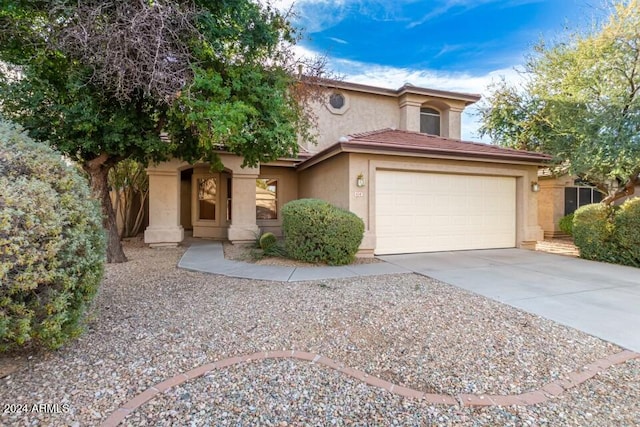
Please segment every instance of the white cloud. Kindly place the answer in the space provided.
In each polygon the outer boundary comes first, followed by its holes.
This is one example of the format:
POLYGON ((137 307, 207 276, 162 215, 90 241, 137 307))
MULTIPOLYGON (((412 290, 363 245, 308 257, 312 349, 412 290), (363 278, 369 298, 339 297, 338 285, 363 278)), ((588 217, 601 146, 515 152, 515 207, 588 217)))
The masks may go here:
POLYGON ((342 44, 349 44, 348 42, 342 39, 335 37, 329 37, 327 38, 337 43, 342 44))

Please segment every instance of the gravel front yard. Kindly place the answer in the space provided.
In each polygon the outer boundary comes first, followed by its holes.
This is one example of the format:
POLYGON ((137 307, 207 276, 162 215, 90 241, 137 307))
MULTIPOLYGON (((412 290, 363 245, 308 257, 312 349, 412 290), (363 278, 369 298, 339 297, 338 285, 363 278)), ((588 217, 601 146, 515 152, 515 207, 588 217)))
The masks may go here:
MULTIPOLYGON (((412 274, 296 283, 254 281, 194 273, 174 268, 184 249, 153 250, 132 245, 126 248, 130 263, 107 266, 107 274, 90 315, 87 334, 57 352, 5 358, 4 364, 18 363, 20 368, 0 381, 0 402, 4 405, 43 403, 69 406, 58 413, 1 414, 1 425, 97 425, 126 401, 160 381, 209 362, 259 351, 293 349, 318 353, 391 382, 427 392, 452 394, 467 393, 514 394, 534 390, 587 364, 620 351, 617 346, 422 276, 412 274)), ((635 360, 616 366, 545 404, 526 407, 461 408, 456 406, 434 406, 388 393, 321 366, 287 359, 247 362, 216 371, 172 389, 136 411, 124 422, 129 425, 281 425, 372 424, 429 425, 621 425, 640 425, 640 361, 635 360)))

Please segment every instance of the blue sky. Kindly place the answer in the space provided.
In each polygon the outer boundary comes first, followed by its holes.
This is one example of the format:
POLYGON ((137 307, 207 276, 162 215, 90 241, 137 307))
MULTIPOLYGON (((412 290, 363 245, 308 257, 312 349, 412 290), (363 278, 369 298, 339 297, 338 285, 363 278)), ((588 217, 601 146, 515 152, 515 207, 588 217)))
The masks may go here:
MULTIPOLYGON (((301 55, 326 54, 330 59, 330 67, 346 80, 396 89, 405 83, 432 88, 485 94, 491 82, 503 77, 513 82, 519 76, 514 70, 523 64, 526 55, 539 40, 555 40, 562 35, 565 28, 576 29, 589 27, 593 20, 607 13, 599 0, 328 0, 276 0, 275 5, 285 8, 292 5, 296 14, 294 23, 304 30, 306 36, 297 48, 301 55)), ((463 140, 479 140, 477 119, 471 106, 463 118, 463 140)))

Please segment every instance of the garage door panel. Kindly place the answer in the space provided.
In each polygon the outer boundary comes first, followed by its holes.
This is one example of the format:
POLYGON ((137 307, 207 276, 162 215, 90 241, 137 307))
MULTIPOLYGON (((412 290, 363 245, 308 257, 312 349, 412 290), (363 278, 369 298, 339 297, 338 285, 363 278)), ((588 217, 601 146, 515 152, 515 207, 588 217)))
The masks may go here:
POLYGON ((383 254, 493 248, 515 247, 515 178, 391 171, 376 171, 376 253, 383 254))

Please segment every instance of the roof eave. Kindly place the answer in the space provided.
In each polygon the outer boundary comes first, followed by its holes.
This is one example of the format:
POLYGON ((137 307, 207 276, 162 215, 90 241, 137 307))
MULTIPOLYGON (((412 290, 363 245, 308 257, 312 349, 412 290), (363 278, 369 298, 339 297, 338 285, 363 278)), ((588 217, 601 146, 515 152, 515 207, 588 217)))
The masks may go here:
POLYGON ((383 146, 374 143, 370 144, 359 142, 355 143, 349 142, 339 142, 318 153, 312 157, 299 163, 296 168, 301 171, 343 152, 347 152, 369 154, 378 154, 387 155, 424 157, 456 160, 477 161, 490 161, 496 163, 523 164, 537 166, 544 166, 548 164, 549 160, 539 158, 535 159, 523 156, 503 155, 493 153, 461 153, 453 150, 431 149, 418 149, 414 147, 397 147, 383 146))
POLYGON ((308 82, 329 88, 335 88, 388 96, 396 98, 408 93, 464 101, 467 106, 475 103, 481 99, 481 95, 469 93, 448 91, 421 87, 406 84, 398 89, 392 89, 373 86, 364 84, 326 79, 316 79, 308 82))

